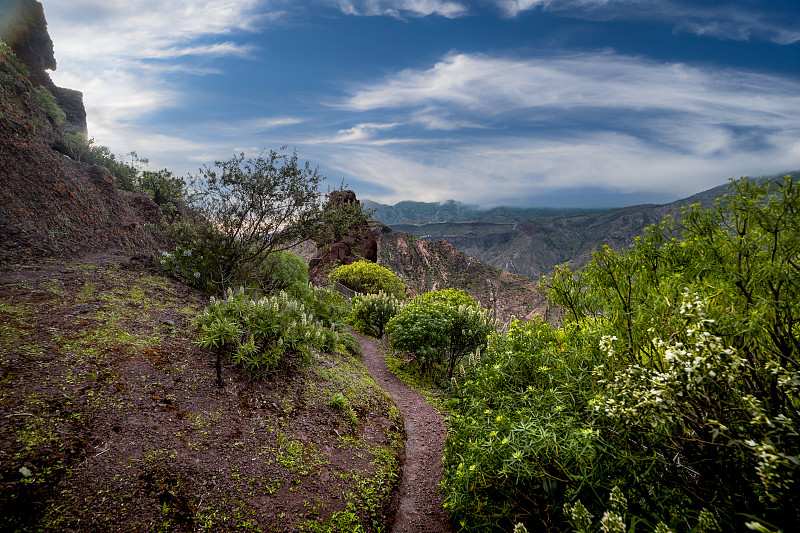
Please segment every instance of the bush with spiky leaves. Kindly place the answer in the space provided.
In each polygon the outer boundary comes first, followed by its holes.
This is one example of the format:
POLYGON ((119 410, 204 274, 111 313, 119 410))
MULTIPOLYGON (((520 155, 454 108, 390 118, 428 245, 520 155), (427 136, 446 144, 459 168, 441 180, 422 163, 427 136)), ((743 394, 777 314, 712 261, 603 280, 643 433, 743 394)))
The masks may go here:
POLYGON ((355 330, 379 338, 383 337, 387 323, 403 309, 403 302, 392 296, 381 291, 377 294, 365 294, 356 296, 351 302, 352 310, 348 320, 355 330))
POLYGON ((216 350, 217 383, 221 387, 225 386, 221 374, 221 357, 227 354, 236 365, 253 377, 258 377, 262 372, 275 369, 283 356, 293 352, 308 358, 313 347, 324 352, 334 351, 339 343, 339 336, 334 329, 324 327, 300 301, 283 292, 258 298, 250 297, 244 290, 234 291, 229 289, 224 299, 212 299, 208 307, 195 319, 194 324, 199 331, 198 344, 203 347, 216 350))

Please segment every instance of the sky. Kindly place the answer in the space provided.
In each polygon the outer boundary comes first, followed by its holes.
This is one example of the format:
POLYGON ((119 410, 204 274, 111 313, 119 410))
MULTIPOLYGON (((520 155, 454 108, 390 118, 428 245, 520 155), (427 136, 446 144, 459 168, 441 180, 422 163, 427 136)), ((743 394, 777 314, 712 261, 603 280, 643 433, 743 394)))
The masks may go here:
POLYGON ((611 207, 672 201, 724 183, 731 177, 771 175, 800 169, 800 1, 784 0, 42 0, 59 67, 51 75, 58 85, 83 91, 90 137, 120 155, 133 151, 149 159, 148 170, 167 168, 179 176, 197 175, 200 168, 242 152, 252 157, 283 146, 319 167, 332 189, 344 183, 360 197, 391 204, 404 200, 457 201, 485 206, 611 207))

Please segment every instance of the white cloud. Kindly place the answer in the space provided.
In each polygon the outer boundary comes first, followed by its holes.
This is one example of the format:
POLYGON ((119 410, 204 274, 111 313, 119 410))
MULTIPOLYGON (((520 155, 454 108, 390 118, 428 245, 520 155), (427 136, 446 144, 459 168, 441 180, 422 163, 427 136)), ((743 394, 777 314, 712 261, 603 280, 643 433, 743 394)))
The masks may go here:
POLYGON ((83 91, 90 133, 102 144, 150 154, 152 159, 158 159, 168 145, 180 153, 199 149, 198 144, 129 126, 134 122, 144 123, 146 117, 153 117, 167 108, 179 106, 191 95, 175 81, 176 74, 205 75, 219 74, 220 70, 207 66, 209 59, 224 57, 248 57, 256 51, 251 45, 237 41, 238 35, 255 30, 258 26, 281 15, 282 11, 270 8, 261 0, 127 0, 123 3, 104 0, 45 0, 44 5, 50 34, 54 42, 58 68, 51 76, 57 84, 83 91))
POLYGON ((448 18, 455 18, 467 14, 469 8, 460 2, 445 0, 327 0, 327 3, 337 5, 342 12, 348 15, 365 16, 389 16, 398 18, 411 17, 423 17, 431 15, 436 15, 448 18))
POLYGON ((398 121, 397 131, 412 131, 415 123, 428 129, 427 137, 399 148, 362 146, 343 147, 326 155, 338 171, 391 188, 398 193, 376 199, 392 202, 410 197, 441 201, 451 198, 469 202, 488 203, 499 196, 497 184, 502 183, 503 194, 510 198, 527 198, 550 191, 591 186, 626 192, 660 191, 678 198, 721 183, 726 177, 785 171, 800 166, 800 81, 751 72, 706 69, 680 64, 666 64, 609 52, 523 59, 469 54, 450 54, 430 68, 399 72, 371 85, 353 89, 351 96, 340 103, 342 109, 368 116, 380 116, 398 121), (447 137, 437 137, 440 130, 447 130, 447 137))
POLYGON ((736 1, 715 5, 705 5, 701 2, 678 0, 489 0, 503 15, 512 19, 522 13, 537 9, 553 11, 575 18, 661 21, 672 25, 678 30, 712 37, 723 40, 761 40, 787 46, 800 40, 800 27, 796 15, 786 16, 768 3, 757 3, 757 10, 752 9, 753 3, 736 1))
POLYGON ((800 83, 775 76, 738 71, 706 70, 681 64, 666 64, 606 52, 565 56, 520 59, 464 54, 449 55, 428 70, 406 70, 370 86, 353 90, 352 96, 339 104, 345 109, 362 112, 374 110, 409 109, 421 116, 456 114, 470 125, 507 120, 534 122, 553 113, 585 116, 598 110, 614 111, 621 118, 649 113, 670 114, 682 121, 749 125, 767 123, 774 127, 794 128, 800 118, 800 83))
POLYGON ((409 142, 408 140, 384 139, 374 140, 375 136, 381 132, 391 130, 399 125, 396 123, 362 123, 349 128, 339 130, 333 136, 304 140, 303 144, 366 144, 381 145, 390 144, 398 142, 409 142))
POLYGON ((660 193, 677 199, 723 183, 729 177, 785 171, 797 167, 800 142, 791 141, 772 150, 768 165, 746 153, 695 153, 677 154, 668 150, 658 150, 635 138, 601 131, 565 142, 550 142, 536 139, 504 138, 442 149, 389 151, 365 146, 340 149, 326 156, 328 164, 337 171, 394 191, 390 194, 370 195, 371 199, 391 204, 411 198, 423 201, 440 201, 451 199, 484 205, 496 205, 500 197, 535 201, 536 197, 559 191, 592 187, 625 193, 660 193))
POLYGON ((50 34, 56 44, 56 52, 59 60, 85 59, 88 55, 97 60, 99 54, 121 58, 165 58, 197 53, 210 53, 218 55, 241 54, 242 50, 232 43, 214 43, 210 45, 198 45, 203 39, 231 34, 235 31, 250 31, 262 17, 255 12, 260 0, 201 0, 189 2, 181 0, 128 0, 124 2, 109 2, 105 0, 67 0, 45 4, 50 34))

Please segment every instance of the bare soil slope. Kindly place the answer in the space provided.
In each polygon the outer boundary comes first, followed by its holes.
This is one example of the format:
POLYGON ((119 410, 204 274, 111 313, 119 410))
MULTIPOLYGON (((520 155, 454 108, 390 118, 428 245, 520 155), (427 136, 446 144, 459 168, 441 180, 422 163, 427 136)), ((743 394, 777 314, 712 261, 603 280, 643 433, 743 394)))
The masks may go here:
POLYGON ((190 321, 207 302, 204 296, 160 275, 142 271, 138 262, 103 254, 68 262, 50 261, 10 267, 0 272, 0 531, 74 532, 127 531, 376 531, 387 526, 391 516, 391 497, 399 479, 403 431, 399 412, 387 395, 378 388, 358 360, 347 354, 317 354, 308 366, 291 359, 276 373, 254 382, 233 367, 225 366, 226 389, 216 388, 212 354, 195 347, 190 321), (353 412, 349 414, 329 406, 333 394, 342 393, 353 412))

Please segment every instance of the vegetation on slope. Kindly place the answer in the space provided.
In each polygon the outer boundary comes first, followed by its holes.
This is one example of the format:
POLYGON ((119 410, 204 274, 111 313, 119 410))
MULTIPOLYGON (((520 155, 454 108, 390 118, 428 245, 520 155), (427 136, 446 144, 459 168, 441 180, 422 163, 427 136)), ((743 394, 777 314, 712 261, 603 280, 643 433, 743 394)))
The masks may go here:
POLYGON ((604 248, 582 271, 561 269, 549 280, 552 298, 568 311, 559 329, 537 321, 513 324, 508 333, 495 335, 483 356, 459 383, 452 400, 446 456, 445 485, 448 509, 465 530, 506 531, 519 521, 533 528, 585 531, 702 531, 791 530, 800 518, 796 481, 800 468, 800 373, 800 267, 796 261, 800 250, 800 187, 791 180, 760 184, 737 181, 731 194, 707 210, 692 206, 682 217, 651 228, 630 250, 619 253, 604 248))
POLYGON ((449 288, 462 290, 479 302, 485 308, 492 310, 501 322, 506 322, 513 317, 524 319, 532 318, 537 313, 548 315, 547 298, 536 282, 522 276, 508 273, 488 265, 463 253, 444 241, 431 242, 422 240, 405 233, 395 232, 384 226, 378 230, 378 263, 396 273, 412 291, 418 294, 449 288))
POLYGON ((214 352, 196 347, 191 322, 207 302, 204 296, 172 280, 131 270, 114 263, 93 264, 76 262, 11 268, 0 276, 0 393, 1 491, 0 531, 97 531, 113 527, 131 531, 282 531, 377 530, 384 523, 392 490, 398 478, 402 433, 398 412, 354 357, 341 346, 330 353, 311 352, 312 366, 288 354, 283 365, 260 380, 253 380, 226 362, 223 367, 227 388, 217 388, 213 370, 214 352))

